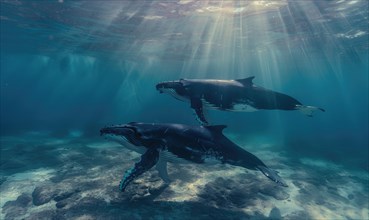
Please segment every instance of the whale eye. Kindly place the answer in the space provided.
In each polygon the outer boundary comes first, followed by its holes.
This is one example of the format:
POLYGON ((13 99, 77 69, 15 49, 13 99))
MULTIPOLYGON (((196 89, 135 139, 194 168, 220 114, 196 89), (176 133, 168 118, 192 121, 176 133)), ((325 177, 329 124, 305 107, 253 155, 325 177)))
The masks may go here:
POLYGON ((132 126, 125 126, 125 128, 131 130, 135 138, 141 138, 142 136, 140 132, 138 132, 137 128, 132 126))
POLYGON ((141 138, 142 136, 140 132, 138 132, 137 128, 133 127, 131 128, 134 132, 134 134, 136 138, 141 138))
POLYGON ((135 132, 135 136, 138 138, 141 138, 142 136, 139 132, 135 132))

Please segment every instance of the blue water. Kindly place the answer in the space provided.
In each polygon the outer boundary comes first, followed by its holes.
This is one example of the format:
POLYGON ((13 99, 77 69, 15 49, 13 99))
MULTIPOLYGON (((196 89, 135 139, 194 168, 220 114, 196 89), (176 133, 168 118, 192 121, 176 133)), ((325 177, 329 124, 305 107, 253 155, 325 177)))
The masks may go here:
MULTIPOLYGON (((154 88, 157 82, 185 78, 239 79, 255 75, 254 84, 293 96, 305 104, 322 107, 326 112, 318 112, 312 119, 296 111, 263 111, 244 113, 209 111, 208 116, 212 124, 224 124, 228 126, 224 133, 239 143, 267 143, 272 145, 268 152, 272 154, 282 152, 291 163, 306 158, 337 164, 347 169, 368 172, 368 63, 369 37, 368 1, 363 0, 305 1, 282 0, 274 1, 206 1, 184 0, 162 1, 25 1, 1 0, 1 116, 2 150, 2 176, 11 175, 20 171, 19 167, 7 166, 9 157, 17 158, 18 152, 11 146, 17 146, 16 138, 23 139, 34 133, 46 134, 47 138, 82 140, 99 140, 99 129, 108 124, 126 123, 131 121, 180 123, 198 125, 188 103, 180 102, 167 95, 158 93, 154 88)), ((364 202, 359 210, 367 217, 368 203, 364 202)), ((11 219, 8 209, 3 208, 3 212, 11 219)), ((31 160, 21 166, 26 170, 31 160)), ((287 163, 292 171, 294 165, 287 163)), ((41 164, 35 168, 45 167, 41 164)))

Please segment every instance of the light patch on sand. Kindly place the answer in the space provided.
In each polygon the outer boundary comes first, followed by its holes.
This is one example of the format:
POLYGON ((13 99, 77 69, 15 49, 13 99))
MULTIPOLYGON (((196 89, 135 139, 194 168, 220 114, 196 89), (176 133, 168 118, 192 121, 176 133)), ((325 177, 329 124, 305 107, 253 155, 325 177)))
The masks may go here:
POLYGON ((304 210, 300 202, 294 199, 298 194, 299 196, 299 188, 295 186, 291 183, 287 182, 287 183, 289 187, 287 188, 283 188, 289 195, 289 199, 285 200, 278 200, 264 194, 260 193, 257 193, 260 195, 254 203, 254 205, 243 208, 242 210, 249 215, 255 215, 256 213, 260 213, 264 215, 265 216, 269 216, 270 212, 273 208, 278 208, 281 214, 281 216, 284 216, 289 214, 295 212, 303 211, 304 210), (266 197, 271 198, 267 200, 263 200, 262 197, 266 197))
MULTIPOLYGON (((96 172, 97 171, 101 170, 101 166, 96 166, 92 168, 89 170, 89 173, 92 173, 90 172, 97 174, 98 175, 96 172)), ((101 178, 99 174, 99 179, 101 178)), ((96 179, 98 179, 97 177, 96 179)))
POLYGON ((362 210, 361 208, 361 213, 362 219, 369 219, 369 208, 363 208, 362 210))
POLYGON ((365 170, 352 170, 348 171, 344 170, 341 172, 339 172, 339 175, 342 176, 350 177, 354 176, 362 180, 367 183, 369 182, 369 172, 365 170))
POLYGON ((57 145, 66 144, 70 141, 67 139, 49 139, 51 140, 47 140, 47 141, 43 143, 46 145, 57 145))
POLYGON ((29 207, 25 215, 23 216, 19 216, 19 219, 26 219, 31 215, 29 214, 40 212, 46 210, 55 210, 56 208, 56 201, 52 200, 42 205, 38 206, 34 206, 29 207))
POLYGON ((122 146, 114 142, 108 142, 104 141, 106 142, 94 142, 86 144, 87 147, 92 148, 98 149, 111 148, 116 147, 120 147, 122 146))
POLYGON ((19 173, 9 176, 5 182, 0 186, 0 192, 1 196, 0 203, 0 219, 5 219, 2 208, 6 202, 15 200, 23 193, 31 194, 38 184, 39 185, 43 182, 47 181, 54 176, 54 169, 38 169, 30 171, 27 172, 19 173))
POLYGON ((360 211, 357 207, 351 206, 350 205, 349 209, 343 209, 340 214, 343 216, 346 216, 350 218, 348 219, 369 219, 369 209, 367 208, 362 208, 360 211))
POLYGON ((150 16, 143 16, 143 19, 148 20, 158 20, 164 18, 163 16, 157 16, 154 15, 150 16))
POLYGON ((359 2, 355 0, 353 1, 348 1, 350 2, 346 3, 350 5, 355 4, 359 2))
POLYGON ((354 219, 368 219, 368 212, 364 212, 369 210, 368 209, 363 207, 362 212, 358 212, 358 211, 357 207, 350 205, 352 204, 347 204, 342 201, 335 201, 336 208, 332 209, 325 206, 312 205, 308 205, 304 207, 309 213, 312 219, 349 219, 347 218, 354 219))
POLYGON ((74 218, 77 220, 92 220, 97 219, 95 217, 87 214, 85 214, 81 216, 74 218))
POLYGON ((26 172, 20 173, 15 174, 8 177, 7 181, 22 181, 26 180, 31 181, 38 181, 36 182, 44 181, 50 179, 53 175, 51 174, 55 171, 52 169, 41 169, 43 168, 35 170, 34 170, 26 172))
POLYGON ((198 191, 200 190, 197 187, 197 185, 203 180, 198 180, 192 183, 185 184, 185 186, 183 186, 183 182, 181 185, 181 181, 176 181, 173 183, 169 185, 170 190, 175 191, 175 194, 169 198, 167 198, 164 200, 162 201, 168 201, 177 202, 190 201, 195 199, 198 191))
MULTIPOLYGON (((300 194, 299 191, 300 188, 296 187, 294 184, 290 183, 288 183, 288 189, 286 190, 289 195, 289 199, 287 200, 276 200, 272 203, 280 210, 282 216, 286 215, 290 213, 299 211, 303 211, 303 209, 300 203, 296 201, 294 201, 294 198, 298 198, 296 197, 300 194)), ((271 210, 274 207, 270 207, 271 210)))
POLYGON ((183 5, 193 2, 195 0, 180 0, 178 3, 178 4, 183 5))
POLYGON ((305 165, 310 166, 318 167, 328 169, 328 168, 331 169, 335 170, 340 168, 341 166, 337 164, 332 163, 332 162, 320 160, 315 160, 307 158, 302 158, 301 157, 300 162, 305 165))
MULTIPOLYGON (((20 188, 15 186, 4 187, 5 183, 4 182, 0 188, 1 195, 0 204, 0 209, 1 211, 3 206, 6 202, 16 200, 17 197, 21 195, 22 192, 18 189, 20 188), (5 188, 7 189, 4 189, 5 188)), ((4 219, 1 216, 2 210, 0 213, 0 219, 4 219)))
POLYGON ((219 171, 205 172, 201 173, 195 181, 191 182, 184 183, 181 179, 173 182, 169 185, 170 190, 175 191, 175 194, 170 198, 166 198, 165 201, 180 202, 197 200, 198 193, 202 190, 205 185, 216 180, 219 176, 220 177, 232 179, 233 176, 236 176, 244 173, 245 172, 242 168, 234 167, 230 168, 232 169, 227 169, 224 165, 219 171))
MULTIPOLYGON (((294 184, 290 184, 287 191, 290 196, 289 200, 279 200, 261 201, 260 205, 256 204, 255 206, 245 208, 243 211, 249 214, 251 214, 256 211, 261 213, 266 216, 268 216, 271 210, 276 207, 280 210, 282 217, 295 212, 304 211, 308 212, 312 219, 345 219, 349 218, 352 219, 368 219, 368 208, 364 208, 360 209, 353 204, 348 203, 342 200, 338 200, 331 197, 332 195, 328 192, 324 191, 316 192, 311 193, 318 193, 328 201, 333 204, 335 208, 329 206, 316 204, 311 201, 307 196, 306 201, 297 199, 302 196, 299 190, 300 188, 295 186, 294 184)), ((346 190, 351 191, 351 188, 356 189, 359 187, 354 184, 350 184, 346 187, 341 189, 341 193, 348 195, 349 193, 344 191, 346 190)))
POLYGON ((342 186, 337 187, 337 191, 339 195, 343 197, 348 198, 350 194, 353 194, 355 190, 363 190, 356 184, 351 183, 353 182, 345 182, 347 183, 340 185, 342 186))
POLYGON ((307 210, 309 214, 312 219, 344 219, 338 214, 337 213, 338 209, 331 210, 333 209, 328 209, 328 208, 324 206, 310 205, 306 205, 305 208, 305 210, 307 210))

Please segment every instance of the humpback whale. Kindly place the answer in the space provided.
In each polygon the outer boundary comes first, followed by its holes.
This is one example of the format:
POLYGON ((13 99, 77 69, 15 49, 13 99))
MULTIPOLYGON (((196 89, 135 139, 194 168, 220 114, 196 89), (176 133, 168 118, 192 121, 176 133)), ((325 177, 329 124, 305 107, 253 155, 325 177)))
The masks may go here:
POLYGON ((230 80, 202 79, 182 79, 175 81, 160 82, 156 85, 156 89, 161 93, 167 93, 171 95, 175 98, 182 101, 189 101, 192 109, 194 109, 198 120, 203 126, 208 124, 204 114, 204 108, 221 110, 226 111, 244 111, 244 112, 260 110, 271 110, 275 109, 284 110, 298 110, 311 118, 315 111, 319 110, 324 112, 325 110, 317 107, 304 105, 293 97, 258 86, 253 83, 254 76, 242 79, 230 80))
POLYGON ((165 182, 170 183, 167 171, 167 162, 176 163, 212 164, 217 163, 228 164, 241 167, 248 169, 261 171, 266 177, 282 186, 288 187, 286 184, 277 173, 277 172, 267 167, 259 158, 240 147, 223 135, 222 131, 227 126, 223 125, 203 126, 191 126, 180 124, 165 124, 143 123, 131 122, 131 123, 106 127, 101 129, 100 133, 108 138, 118 142, 129 149, 142 154, 140 161, 136 163, 132 168, 126 171, 120 183, 120 190, 123 192, 131 181, 156 165, 156 169, 159 171, 159 175, 165 182))

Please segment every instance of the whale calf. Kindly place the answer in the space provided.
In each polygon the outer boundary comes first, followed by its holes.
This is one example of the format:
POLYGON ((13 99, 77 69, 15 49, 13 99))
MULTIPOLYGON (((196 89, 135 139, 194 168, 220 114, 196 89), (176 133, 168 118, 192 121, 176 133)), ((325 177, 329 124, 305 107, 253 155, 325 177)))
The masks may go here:
POLYGON ((120 143, 129 149, 142 154, 140 162, 135 163, 134 167, 126 171, 120 183, 119 189, 123 192, 131 181, 156 165, 160 177, 166 182, 170 182, 167 171, 167 162, 176 163, 212 164, 217 163, 228 164, 241 167, 248 169, 261 171, 266 177, 282 186, 288 186, 277 173, 277 172, 267 167, 259 158, 240 147, 223 135, 222 131, 227 126, 223 125, 203 126, 191 126, 180 124, 165 124, 143 123, 131 122, 131 123, 106 127, 100 130, 100 134, 120 143))
POLYGON ((196 114, 198 120, 201 124, 205 125, 209 124, 204 115, 204 108, 221 110, 226 111, 242 111, 271 110, 275 109, 284 110, 298 110, 310 117, 312 116, 315 111, 319 110, 324 112, 325 110, 317 107, 304 105, 293 97, 258 86, 251 81, 256 77, 252 76, 244 79, 228 80, 204 79, 182 79, 175 81, 160 82, 156 85, 156 89, 162 93, 167 93, 179 100, 184 101, 189 101, 196 114))

